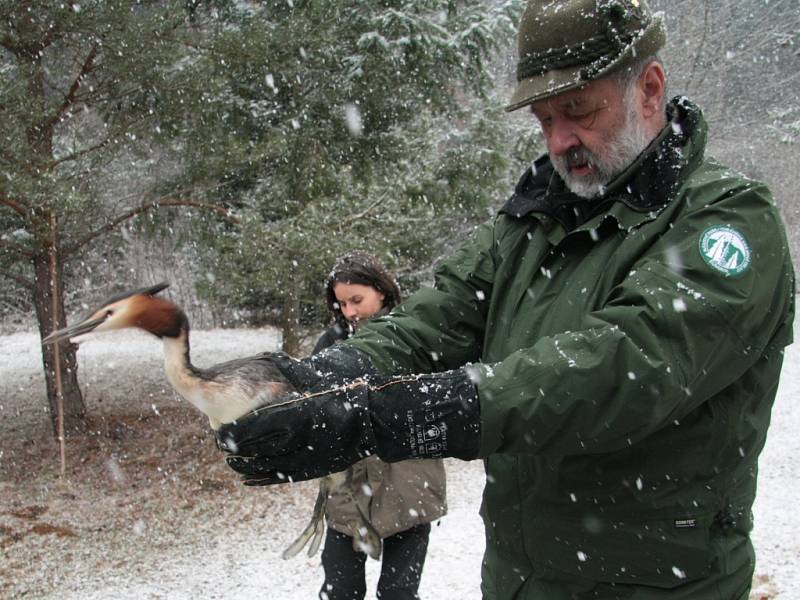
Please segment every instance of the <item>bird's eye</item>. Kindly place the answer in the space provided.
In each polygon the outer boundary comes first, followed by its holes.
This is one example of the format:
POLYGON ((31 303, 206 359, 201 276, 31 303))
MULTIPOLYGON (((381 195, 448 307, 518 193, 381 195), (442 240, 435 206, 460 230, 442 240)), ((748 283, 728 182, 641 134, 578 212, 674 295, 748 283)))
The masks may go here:
POLYGON ((107 309, 105 315, 107 317, 109 317, 113 315, 114 311, 110 309, 107 309))

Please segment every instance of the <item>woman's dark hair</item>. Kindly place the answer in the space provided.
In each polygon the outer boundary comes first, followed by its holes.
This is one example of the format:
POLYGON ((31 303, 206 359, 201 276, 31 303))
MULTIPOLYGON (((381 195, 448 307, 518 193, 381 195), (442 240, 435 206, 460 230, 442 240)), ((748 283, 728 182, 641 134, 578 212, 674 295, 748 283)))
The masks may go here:
POLYGON ((348 328, 347 321, 341 311, 334 293, 334 286, 339 283, 364 285, 372 287, 384 296, 382 307, 386 312, 401 302, 400 289, 392 276, 377 258, 364 252, 351 252, 339 258, 327 278, 325 285, 325 294, 327 306, 334 316, 335 321, 347 332, 348 328))

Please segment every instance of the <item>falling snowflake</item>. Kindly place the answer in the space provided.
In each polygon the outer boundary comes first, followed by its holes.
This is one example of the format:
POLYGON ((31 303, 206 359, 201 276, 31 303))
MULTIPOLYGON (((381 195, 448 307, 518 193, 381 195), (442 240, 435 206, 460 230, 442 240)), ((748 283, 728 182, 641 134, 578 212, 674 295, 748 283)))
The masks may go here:
POLYGON ((672 569, 673 574, 679 579, 686 579, 686 574, 683 570, 676 566, 673 566, 672 569))
POLYGON ((347 104, 345 107, 345 121, 347 129, 352 136, 357 137, 361 135, 363 130, 363 124, 360 110, 356 104, 347 104))

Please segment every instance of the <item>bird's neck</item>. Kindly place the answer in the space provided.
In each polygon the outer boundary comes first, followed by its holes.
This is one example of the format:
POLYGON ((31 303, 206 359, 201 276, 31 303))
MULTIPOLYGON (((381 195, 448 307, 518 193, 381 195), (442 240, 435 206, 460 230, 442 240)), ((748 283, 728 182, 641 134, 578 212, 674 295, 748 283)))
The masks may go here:
POLYGON ((209 397, 208 383, 203 376, 204 371, 193 366, 190 360, 189 335, 188 326, 181 328, 180 334, 176 337, 163 337, 164 348, 166 377, 176 392, 208 417, 211 427, 216 430, 223 422, 229 422, 232 418, 220 417, 213 394, 209 397))
POLYGON ((177 337, 163 337, 164 349, 165 371, 168 380, 180 395, 190 401, 193 393, 197 388, 199 381, 196 370, 191 363, 190 358, 189 335, 188 327, 183 327, 177 337))

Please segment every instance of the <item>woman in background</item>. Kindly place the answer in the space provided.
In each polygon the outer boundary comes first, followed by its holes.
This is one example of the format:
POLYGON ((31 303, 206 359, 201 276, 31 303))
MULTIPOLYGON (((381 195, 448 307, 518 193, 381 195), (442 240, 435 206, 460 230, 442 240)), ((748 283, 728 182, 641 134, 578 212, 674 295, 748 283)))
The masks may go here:
MULTIPOLYGON (((351 495, 383 540, 381 572, 377 587, 377 597, 383 600, 416 600, 427 549, 431 523, 446 514, 445 478, 442 460, 420 460, 386 463, 374 456, 352 465, 351 495)), ((325 291, 327 304, 333 315, 334 322, 319 339, 314 349, 316 353, 352 335, 360 324, 372 318, 386 314, 401 301, 400 291, 393 278, 376 258, 366 253, 354 252, 339 258, 327 280, 325 291)), ((323 600, 362 600, 366 592, 365 568, 366 554, 353 548, 353 532, 349 524, 357 522, 358 511, 353 500, 343 493, 333 493, 329 499, 326 514, 328 527, 322 557, 325 579, 319 597, 323 600)))

